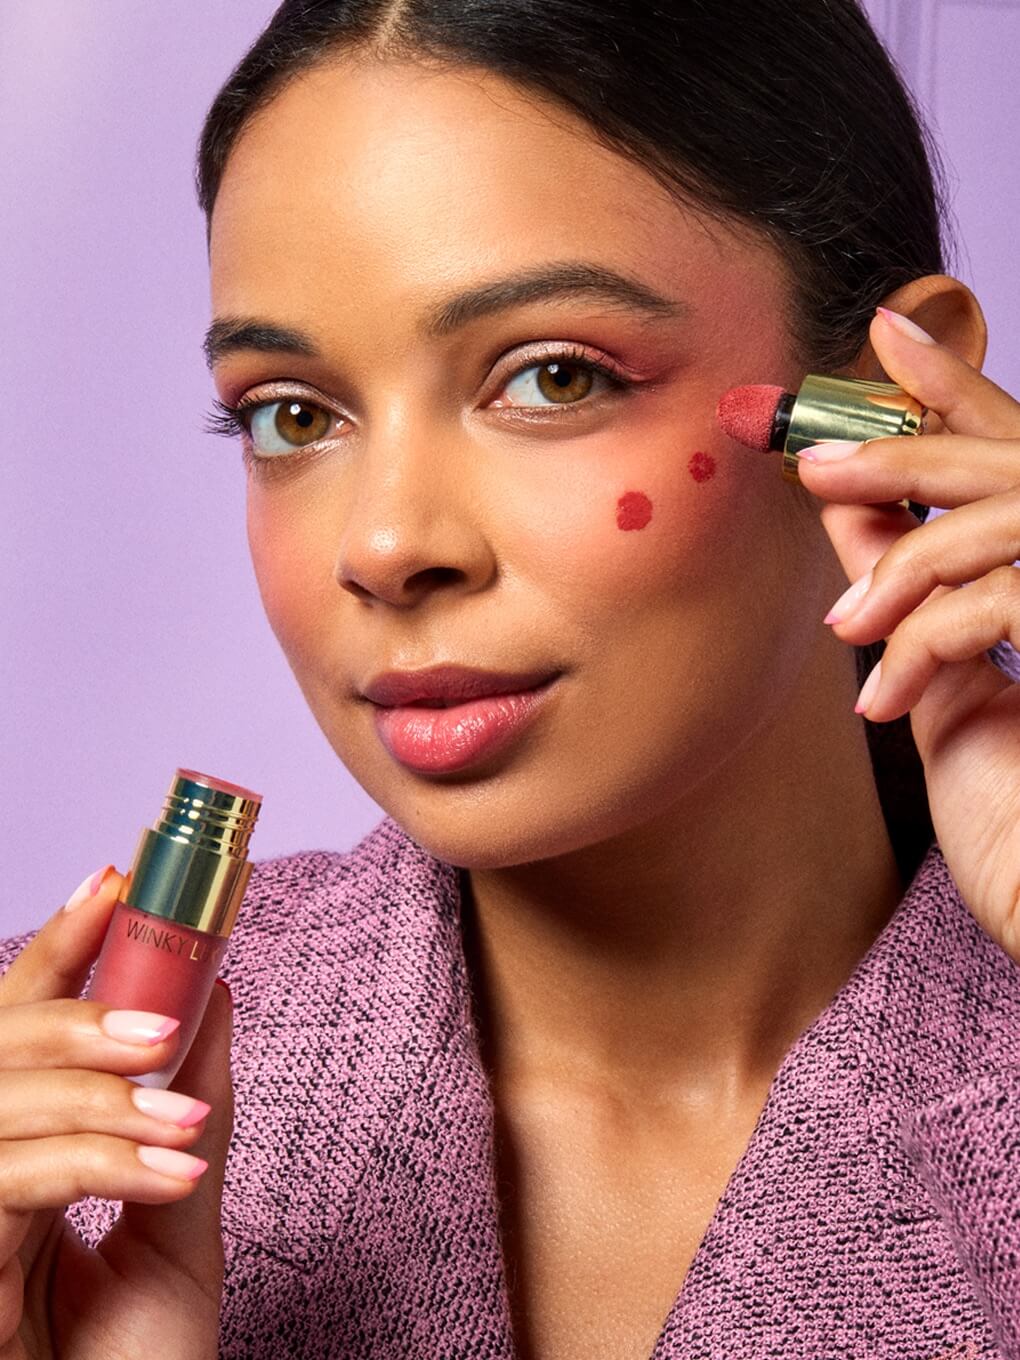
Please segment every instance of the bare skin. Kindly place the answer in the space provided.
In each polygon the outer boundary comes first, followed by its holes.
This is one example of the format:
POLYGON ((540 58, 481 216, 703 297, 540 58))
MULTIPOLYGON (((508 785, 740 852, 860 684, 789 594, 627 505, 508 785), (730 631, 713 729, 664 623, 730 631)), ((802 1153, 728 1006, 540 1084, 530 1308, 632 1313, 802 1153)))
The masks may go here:
MULTIPOLYGON (((847 583, 818 515, 822 502, 781 479, 776 458, 755 456, 723 437, 713 423, 717 397, 737 382, 800 383, 806 366, 790 327, 791 278, 770 244, 682 208, 640 166, 601 146, 581 123, 485 72, 436 73, 418 65, 345 61, 318 68, 287 87, 241 136, 230 157, 213 216, 210 253, 213 317, 255 316, 311 334, 320 356, 234 351, 214 367, 221 399, 303 400, 335 418, 311 451, 264 452, 248 472, 248 537, 265 610, 320 728, 355 779, 429 852, 470 872, 464 910, 466 955, 477 985, 484 1055, 499 1119, 504 1243, 521 1360, 647 1357, 788 1048, 834 996, 903 895, 872 777, 850 651, 820 620, 847 583), (541 718, 511 750, 453 775, 424 776, 397 763, 380 743, 361 688, 379 672, 453 662, 495 669, 557 668, 564 672, 541 718), (419 333, 425 313, 453 293, 533 265, 593 261, 666 294, 684 315, 637 316, 593 297, 559 297, 480 317, 440 338, 419 333), (600 382, 569 411, 550 402, 532 375, 561 343, 597 348, 640 376, 623 396, 600 382), (636 489, 652 500, 653 520, 639 532, 616 527, 617 498, 636 489), (714 460, 714 476, 698 481, 688 470, 694 452, 714 460)), ((909 287, 888 303, 909 313, 909 287)))

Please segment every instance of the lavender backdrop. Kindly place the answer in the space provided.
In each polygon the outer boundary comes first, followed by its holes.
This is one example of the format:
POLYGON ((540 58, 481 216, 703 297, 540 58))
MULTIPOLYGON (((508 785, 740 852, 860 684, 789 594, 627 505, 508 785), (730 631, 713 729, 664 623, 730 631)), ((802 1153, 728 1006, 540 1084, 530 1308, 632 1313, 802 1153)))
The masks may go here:
MULTIPOLYGON (((273 0, 162 0, 3 0, 0 10, 0 240, 0 374, 8 433, 4 442, 0 681, 3 769, 0 803, 4 863, 0 935, 41 924, 85 875, 109 860, 128 868, 141 827, 154 817, 176 765, 193 766, 255 788, 267 798, 252 849, 258 859, 299 849, 351 847, 381 814, 333 756, 307 710, 262 612, 245 544, 242 471, 235 446, 201 433, 211 389, 198 344, 209 318, 203 223, 192 192, 192 156, 202 117, 217 88, 275 7, 273 0)), ((987 304, 992 333, 987 372, 1020 393, 1020 279, 1012 236, 1020 205, 1014 146, 1020 99, 1010 54, 1020 50, 1020 5, 999 0, 873 0, 872 12, 933 115, 959 181, 954 202, 965 249, 957 268, 987 304)))

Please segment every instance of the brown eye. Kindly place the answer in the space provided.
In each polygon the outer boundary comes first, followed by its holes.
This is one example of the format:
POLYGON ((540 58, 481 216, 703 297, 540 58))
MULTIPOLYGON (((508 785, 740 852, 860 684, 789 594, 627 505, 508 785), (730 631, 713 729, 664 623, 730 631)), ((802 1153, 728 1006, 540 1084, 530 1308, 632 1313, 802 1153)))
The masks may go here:
POLYGON ((331 417, 326 411, 310 403, 293 399, 286 399, 279 403, 273 422, 273 428, 279 436, 293 446, 299 447, 321 440, 329 430, 331 417))
POLYGON ((578 364, 565 364, 557 361, 544 364, 537 369, 537 384, 542 395, 555 402, 566 404, 576 401, 586 396, 592 388, 593 373, 590 367, 578 364))

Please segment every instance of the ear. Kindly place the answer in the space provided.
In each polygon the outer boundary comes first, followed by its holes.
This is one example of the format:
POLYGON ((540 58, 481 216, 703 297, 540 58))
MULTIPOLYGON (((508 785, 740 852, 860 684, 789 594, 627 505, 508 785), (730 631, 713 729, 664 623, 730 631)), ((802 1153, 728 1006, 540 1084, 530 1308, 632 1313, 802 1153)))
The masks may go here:
MULTIPOLYGON (((987 325, 981 305, 967 285, 950 276, 938 274, 914 279, 883 298, 881 305, 910 318, 938 342, 951 350, 973 368, 981 370, 987 347, 987 325)), ((851 369, 851 375, 875 381, 889 381, 878 360, 869 340, 867 339, 851 369)), ((927 427, 932 434, 942 427, 938 418, 930 414, 927 427)))

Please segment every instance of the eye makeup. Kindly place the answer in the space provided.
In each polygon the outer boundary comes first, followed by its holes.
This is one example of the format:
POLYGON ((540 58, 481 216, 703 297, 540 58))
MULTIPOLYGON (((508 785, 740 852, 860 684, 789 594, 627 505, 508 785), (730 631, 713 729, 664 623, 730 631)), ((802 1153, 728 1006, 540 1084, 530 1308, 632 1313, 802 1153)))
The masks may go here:
MULTIPOLYGON (((555 419, 594 405, 607 396, 627 393, 642 380, 630 376, 603 352, 578 344, 562 344, 546 351, 527 353, 517 358, 530 358, 532 362, 520 363, 504 375, 496 374, 503 393, 525 375, 533 371, 550 379, 554 388, 565 390, 570 387, 570 370, 588 376, 589 384, 578 400, 560 402, 555 399, 534 405, 496 399, 489 405, 506 413, 518 412, 527 419, 544 418, 551 412, 559 412, 555 419), (595 379, 601 379, 602 389, 590 397, 595 379)), ((344 420, 326 404, 303 392, 285 389, 275 384, 275 389, 262 395, 256 390, 231 403, 214 398, 204 426, 205 432, 230 438, 239 437, 251 452, 251 460, 265 462, 313 448, 321 439, 276 451, 256 450, 254 439, 256 421, 274 406, 304 407, 306 412, 321 411, 339 421, 344 420)), ((338 437, 333 433, 324 438, 338 437)))

